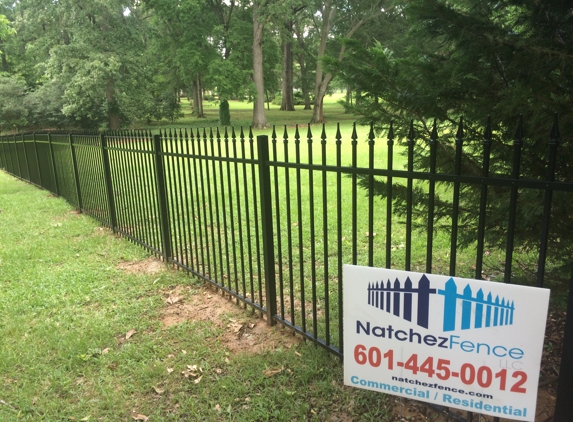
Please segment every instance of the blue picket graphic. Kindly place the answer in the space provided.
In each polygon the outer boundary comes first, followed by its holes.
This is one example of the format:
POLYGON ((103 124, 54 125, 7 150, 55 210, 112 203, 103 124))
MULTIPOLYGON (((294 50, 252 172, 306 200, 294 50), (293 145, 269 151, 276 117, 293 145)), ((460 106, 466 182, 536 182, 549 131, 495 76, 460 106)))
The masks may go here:
POLYGON ((443 332, 456 330, 456 315, 459 305, 461 305, 461 321, 460 328, 463 330, 484 328, 509 325, 513 325, 515 306, 513 301, 497 296, 493 299, 492 292, 488 293, 486 298, 484 291, 480 288, 474 297, 470 284, 466 285, 462 293, 458 295, 458 287, 452 277, 445 284, 445 290, 437 290, 430 287, 430 280, 423 274, 416 289, 408 276, 402 288, 400 280, 396 279, 393 284, 389 279, 386 283, 382 281, 368 284, 368 304, 386 312, 412 322, 413 315, 413 295, 417 295, 416 324, 421 327, 428 328, 430 295, 437 293, 444 297, 443 332))
POLYGON ((443 331, 452 331, 456 329, 456 319, 455 317, 459 300, 461 303, 462 309, 461 330, 472 329, 472 308, 475 303, 475 313, 473 324, 473 328, 479 328, 512 325, 513 321, 515 308, 514 301, 496 296, 494 299, 490 291, 485 299, 483 289, 479 289, 474 297, 469 283, 464 289, 462 294, 457 294, 457 285, 452 277, 446 283, 444 290, 438 290, 438 294, 444 295, 444 308, 443 331), (484 307, 485 309, 485 319, 484 316, 484 307))
POLYGON ((368 304, 387 312, 399 316, 402 309, 402 317, 408 321, 412 322, 412 302, 413 294, 417 294, 417 307, 416 322, 418 326, 428 328, 429 316, 429 300, 430 294, 436 294, 436 289, 430 288, 430 283, 427 277, 423 275, 418 284, 417 288, 412 288, 412 282, 408 276, 402 288, 398 279, 392 284, 389 279, 385 286, 383 282, 369 283, 368 290, 368 304))

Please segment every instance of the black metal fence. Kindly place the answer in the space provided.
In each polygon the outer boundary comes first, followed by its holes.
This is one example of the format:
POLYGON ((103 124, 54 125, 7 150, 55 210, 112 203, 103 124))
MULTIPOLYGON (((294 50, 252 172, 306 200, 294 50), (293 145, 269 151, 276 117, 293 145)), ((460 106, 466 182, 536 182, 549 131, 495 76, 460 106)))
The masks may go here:
POLYGON ((436 173, 436 138, 430 141, 430 171, 414 171, 414 139, 395 146, 392 133, 384 148, 377 147, 373 131, 361 143, 355 129, 346 140, 338 129, 333 140, 328 139, 324 127, 317 143, 310 130, 302 137, 297 126, 292 140, 285 129, 284 135, 259 136, 232 129, 202 129, 171 131, 153 135, 147 131, 66 134, 54 133, 10 135, 0 138, 0 168, 62 197, 113 230, 176 265, 213 284, 242 303, 264 314, 269 324, 280 323, 342 357, 342 263, 441 273, 482 279, 489 257, 505 263, 498 280, 513 283, 516 219, 520 207, 531 206, 518 200, 526 189, 545 193, 538 250, 535 254, 537 263, 537 286, 543 286, 547 258, 553 194, 569 195, 573 190, 573 181, 555 180, 558 140, 550 139, 546 180, 528 178, 519 172, 521 140, 516 140, 512 174, 489 174, 490 139, 485 138, 482 168, 478 175, 461 173, 462 141, 456 142, 453 173, 436 173), (507 190, 507 238, 505 247, 491 253, 484 244, 489 189, 493 185, 507 190), (462 250, 458 246, 458 222, 466 212, 459 207, 462 186, 480 187, 474 203, 480 209, 475 244, 462 250), (437 191, 450 188, 452 196, 449 233, 439 233, 434 226, 437 191), (412 212, 417 188, 427 193, 427 228, 419 234, 414 230, 412 212), (394 215, 396 182, 405 188, 405 217, 394 215), (375 195, 377 182, 385 181, 385 195, 375 195))

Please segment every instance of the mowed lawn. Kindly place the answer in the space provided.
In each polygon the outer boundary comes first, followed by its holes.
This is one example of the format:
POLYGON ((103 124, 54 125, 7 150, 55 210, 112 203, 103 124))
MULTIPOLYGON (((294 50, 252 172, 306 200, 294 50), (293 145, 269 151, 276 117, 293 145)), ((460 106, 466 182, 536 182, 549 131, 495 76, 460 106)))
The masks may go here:
POLYGON ((77 212, 61 199, 0 171, 0 421, 119 421, 142 420, 156 421, 369 420, 390 420, 390 402, 384 395, 342 386, 342 363, 320 348, 303 342, 280 328, 267 328, 265 322, 230 302, 182 272, 171 269, 146 254, 144 250, 104 229, 94 220, 77 212))
MULTIPOLYGON (((204 101, 204 117, 198 118, 192 115, 192 109, 188 100, 184 98, 180 101, 182 117, 172 122, 165 120, 149 122, 141 121, 132 123, 134 127, 154 130, 186 127, 211 128, 219 127, 219 101, 204 101)), ((294 111, 281 111, 280 106, 271 103, 265 105, 267 120, 270 126, 275 125, 281 136, 284 126, 293 127, 298 124, 305 127, 302 136, 306 136, 306 126, 312 118, 313 110, 304 110, 304 105, 296 105, 294 111)), ((340 102, 345 99, 345 94, 337 92, 325 97, 323 111, 325 120, 330 123, 352 122, 358 118, 354 115, 346 112, 340 102)), ((242 127, 247 131, 253 120, 253 102, 232 100, 229 102, 231 118, 231 125, 237 129, 242 127)), ((270 130, 256 130, 254 134, 270 134, 270 130)), ((321 124, 312 125, 312 130, 319 133, 321 124)))

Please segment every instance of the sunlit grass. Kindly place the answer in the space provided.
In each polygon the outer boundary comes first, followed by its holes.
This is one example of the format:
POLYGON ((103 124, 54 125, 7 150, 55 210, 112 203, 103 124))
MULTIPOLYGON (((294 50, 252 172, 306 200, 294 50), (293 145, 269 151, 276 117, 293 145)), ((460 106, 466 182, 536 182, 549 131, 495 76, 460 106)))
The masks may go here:
POLYGON ((186 286, 187 300, 204 293, 202 286, 182 272, 165 269, 153 274, 123 272, 117 264, 147 258, 144 250, 101 229, 96 221, 76 212, 64 201, 0 172, 0 355, 0 421, 42 421, 83 420, 127 421, 140 414, 148 416, 150 421, 203 420, 207 421, 300 420, 330 420, 333 416, 358 420, 386 420, 390 417, 385 395, 342 386, 342 368, 338 360, 324 350, 303 343, 287 348, 270 347, 265 353, 232 354, 219 340, 224 324, 190 320, 165 329, 160 322, 166 295, 176 286, 186 286), (198 365, 204 373, 198 383, 182 375, 189 365, 198 365), (264 376, 264 369, 279 369, 275 376, 264 376), (126 341, 126 332, 136 330, 135 334, 126 341))

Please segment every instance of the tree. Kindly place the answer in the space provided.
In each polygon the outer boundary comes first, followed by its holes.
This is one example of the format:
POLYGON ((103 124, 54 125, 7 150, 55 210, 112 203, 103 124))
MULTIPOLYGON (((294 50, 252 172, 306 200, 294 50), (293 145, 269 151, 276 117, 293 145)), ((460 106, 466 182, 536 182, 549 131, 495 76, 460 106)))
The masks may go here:
MULTIPOLYGON (((333 40, 337 43, 339 38, 351 39, 366 23, 381 16, 383 12, 382 1, 378 0, 366 1, 340 0, 327 0, 320 3, 320 10, 315 16, 315 21, 320 17, 320 22, 316 22, 315 27, 319 28, 320 40, 317 57, 318 57, 315 75, 314 108, 311 123, 324 123, 323 108, 323 101, 333 77, 332 73, 325 71, 321 60, 327 53, 327 47, 332 44, 333 39, 332 34, 333 28, 338 37, 333 40)), ((338 59, 342 60, 345 54, 346 44, 335 44, 338 49, 338 59)))
POLYGON ((293 29, 296 36, 296 44, 294 47, 296 59, 298 63, 300 71, 300 79, 299 84, 304 102, 304 110, 311 110, 311 97, 310 95, 313 78, 312 68, 316 68, 316 62, 315 58, 311 52, 312 48, 313 33, 306 30, 311 24, 312 20, 307 16, 301 14, 299 19, 295 20, 293 29))
POLYGON ((244 8, 234 7, 232 2, 228 5, 221 1, 219 7, 215 9, 219 18, 219 24, 215 26, 213 33, 213 43, 217 48, 217 53, 210 62, 207 83, 217 94, 221 101, 236 98, 253 97, 254 89, 252 80, 253 64, 251 56, 252 52, 253 29, 252 24, 252 12, 244 8))
POLYGON ((74 118, 70 118, 63 113, 65 88, 61 85, 55 82, 47 82, 28 92, 24 99, 24 104, 28 112, 27 118, 28 124, 37 128, 56 128, 73 127, 76 122, 74 118))
POLYGON ((219 122, 220 126, 230 126, 231 122, 231 120, 229 108, 229 104, 227 100, 223 100, 220 104, 219 109, 219 122))
POLYGON ((0 76, 0 98, 3 98, 0 102, 0 132, 9 129, 18 128, 26 124, 27 109, 24 105, 24 101, 26 86, 22 78, 15 76, 0 76))
POLYGON ((259 2, 255 0, 252 5, 253 27, 253 42, 252 47, 253 69, 253 80, 256 91, 253 108, 253 114, 252 127, 258 129, 264 128, 268 127, 264 105, 265 101, 264 76, 263 57, 263 41, 265 22, 265 17, 260 8, 266 6, 266 1, 259 2))
POLYGON ((78 0, 63 0, 56 2, 29 1, 18 2, 15 22, 22 42, 26 47, 29 60, 20 60, 26 66, 23 73, 32 88, 50 81, 65 87, 63 113, 80 123, 94 127, 104 124, 111 129, 117 129, 135 119, 143 117, 144 112, 139 105, 149 103, 147 87, 148 81, 145 65, 141 61, 143 50, 143 21, 139 16, 138 1, 106 0, 86 3, 78 0))
POLYGON ((289 13, 285 20, 284 27, 282 31, 282 52, 283 56, 282 73, 282 100, 280 110, 287 111, 294 111, 294 71, 293 37, 294 33, 295 18, 298 13, 306 8, 306 5, 291 6, 289 13))
POLYGON ((183 0, 176 3, 163 0, 146 0, 145 3, 152 15, 152 24, 155 30, 150 43, 158 64, 156 72, 164 75, 164 81, 170 85, 169 90, 173 92, 183 89, 191 92, 193 108, 193 114, 197 117, 204 117, 203 104, 203 82, 212 61, 216 59, 216 47, 208 41, 212 35, 216 20, 211 8, 204 3, 194 0, 183 0), (201 21, 202 25, 197 25, 196 21, 201 21))
MULTIPOLYGON (((573 21, 570 17, 570 4, 558 0, 522 2, 515 0, 477 2, 461 0, 451 1, 417 0, 405 3, 398 2, 391 14, 393 31, 401 37, 390 36, 369 49, 352 42, 352 52, 340 62, 329 60, 329 66, 340 72, 347 81, 355 83, 363 94, 361 105, 353 108, 367 121, 374 121, 378 128, 387 128, 391 121, 407 130, 409 118, 417 120, 417 169, 428 171, 428 140, 431 135, 431 118, 438 118, 438 130, 441 134, 438 171, 452 172, 454 148, 452 125, 463 115, 466 134, 463 153, 463 172, 479 176, 482 152, 483 127, 489 115, 493 115, 492 173, 509 174, 511 170, 517 114, 523 114, 525 141, 522 154, 521 173, 530 177, 544 179, 547 165, 547 143, 553 112, 559 112, 561 133, 568 134, 562 138, 557 166, 557 179, 573 180, 573 138, 573 116, 570 112, 573 100, 573 21)), ((552 208, 553 224, 549 240, 551 256, 559 263, 568 262, 573 252, 573 242, 561 235, 573 231, 573 222, 570 217, 571 199, 564 195, 555 194, 552 208)), ((542 212, 540 192, 526 190, 520 193, 520 202, 532 204, 519 209, 516 224, 520 229, 514 241, 524 250, 535 250, 539 247, 540 217, 542 212)), ((486 241, 490 248, 505 245, 507 217, 507 192, 493 187, 489 192, 490 206, 487 217, 486 241)), ((460 196, 466 214, 460 233, 461 246, 472 244, 475 238, 478 210, 474 203, 476 187, 465 186, 460 196)), ((448 198, 441 198, 441 207, 435 214, 448 219, 450 204, 448 198)), ((419 216, 423 219, 426 202, 423 192, 419 192, 419 216)), ((378 194, 382 195, 385 187, 382 182, 378 194)), ((395 186, 397 196, 401 190, 395 186)))
MULTIPOLYGON (((3 40, 10 35, 13 35, 16 31, 12 28, 8 19, 5 15, 0 14, 0 47, 3 43, 3 40)), ((3 53, 0 49, 0 54, 3 55, 3 53)), ((3 68, 5 67, 3 61, 3 68)), ((3 58, 4 62, 5 58, 3 58)))
POLYGON ((267 103, 267 109, 276 92, 280 89, 281 81, 280 77, 281 73, 280 65, 281 59, 281 50, 278 42, 278 38, 270 31, 265 31, 263 51, 264 55, 263 71, 264 75, 265 98, 267 103))

